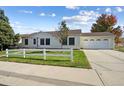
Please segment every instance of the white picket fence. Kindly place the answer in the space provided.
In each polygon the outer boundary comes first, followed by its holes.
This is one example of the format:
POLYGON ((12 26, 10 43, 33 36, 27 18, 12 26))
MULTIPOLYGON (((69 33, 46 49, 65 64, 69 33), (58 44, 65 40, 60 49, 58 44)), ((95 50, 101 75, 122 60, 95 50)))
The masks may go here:
POLYGON ((72 62, 73 62, 73 49, 72 48, 70 49, 6 49, 6 57, 7 57, 11 56, 9 55, 14 56, 12 55, 23 56, 21 57, 26 58, 26 56, 43 56, 43 59, 46 60, 46 57, 49 56, 58 56, 62 57, 60 56, 65 57, 69 57, 72 62), (62 54, 58 53, 56 54, 52 53, 54 54, 50 53, 51 54, 47 53, 47 51, 59 52, 63 51, 61 52, 71 52, 68 54, 62 54), (34 51, 42 51, 42 53, 36 54, 29 54, 25 52, 33 52, 34 51))

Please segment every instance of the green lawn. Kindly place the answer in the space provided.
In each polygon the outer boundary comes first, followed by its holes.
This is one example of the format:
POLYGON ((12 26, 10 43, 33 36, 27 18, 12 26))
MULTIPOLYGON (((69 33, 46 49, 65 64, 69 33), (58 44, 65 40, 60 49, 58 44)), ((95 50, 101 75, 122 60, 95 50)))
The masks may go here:
MULTIPOLYGON (((4 57, 0 57, 0 60, 3 61, 15 62, 26 63, 36 64, 41 65, 39 64, 44 65, 50 65, 57 66, 72 67, 83 68, 90 69, 91 67, 88 61, 86 56, 85 55, 83 51, 78 50, 74 50, 74 61, 72 62, 71 63, 70 58, 64 57, 47 57, 46 61, 45 59, 44 61, 42 56, 29 56, 25 58, 18 56, 9 56, 8 58, 4 57)), ((68 52, 61 52, 61 54, 68 54, 68 52)), ((5 52, 0 52, 0 55, 5 54, 5 52)), ((32 52, 35 53, 42 53, 40 52, 32 52)), ((55 54, 57 53, 58 55, 58 52, 54 52, 55 54)), ((31 52, 28 52, 29 55, 31 52)), ((50 53, 54 53, 52 52, 47 52, 50 53)))
POLYGON ((0 56, 5 55, 5 51, 0 51, 0 56))
POLYGON ((124 52, 124 47, 115 47, 115 50, 119 51, 124 52))

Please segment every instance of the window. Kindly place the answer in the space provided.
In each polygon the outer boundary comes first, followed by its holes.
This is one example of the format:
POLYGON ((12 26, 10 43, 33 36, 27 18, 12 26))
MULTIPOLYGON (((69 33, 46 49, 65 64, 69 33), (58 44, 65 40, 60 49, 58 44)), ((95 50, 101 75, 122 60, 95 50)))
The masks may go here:
POLYGON ((90 41, 94 41, 94 39, 90 39, 90 41))
POLYGON ((50 38, 46 38, 46 45, 50 45, 50 38))
POLYGON ((99 39, 95 40, 98 41, 102 41, 99 39))
POLYGON ((108 39, 104 39, 104 41, 108 41, 108 39))
POLYGON ((33 39, 33 43, 35 46, 36 43, 36 39, 33 39))
POLYGON ((88 41, 88 39, 84 39, 84 41, 88 41))
POLYGON ((75 45, 75 38, 71 38, 73 37, 69 38, 69 45, 75 45))
POLYGON ((40 41, 40 45, 44 45, 44 38, 41 38, 40 41))
POLYGON ((25 39, 25 45, 28 45, 28 39, 25 39))
POLYGON ((64 41, 63 39, 62 45, 67 45, 67 37, 64 41))

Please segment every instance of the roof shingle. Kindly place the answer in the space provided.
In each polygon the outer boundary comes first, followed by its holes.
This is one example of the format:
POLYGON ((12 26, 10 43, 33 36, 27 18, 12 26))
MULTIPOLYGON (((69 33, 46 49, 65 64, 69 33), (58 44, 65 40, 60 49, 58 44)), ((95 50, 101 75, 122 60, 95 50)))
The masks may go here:
POLYGON ((81 36, 108 36, 115 35, 109 32, 93 32, 91 33, 81 33, 81 36))
MULTIPOLYGON (((112 36, 113 34, 109 32, 97 32, 87 33, 83 33, 82 34, 81 29, 78 29, 74 30, 70 30, 68 34, 70 35, 68 36, 77 36, 75 35, 82 36, 112 36)), ((39 31, 41 32, 37 32, 30 34, 22 34, 21 37, 28 37, 34 35, 34 34, 47 33, 52 35, 55 36, 57 35, 59 31, 53 31, 45 32, 39 31)))
MULTIPOLYGON (((60 31, 53 31, 45 32, 39 31, 41 32, 38 32, 30 34, 22 34, 21 37, 27 37, 35 34, 44 33, 48 33, 52 35, 58 35, 56 34, 60 31)), ((80 35, 81 33, 81 29, 77 29, 75 30, 70 30, 68 34, 71 35, 80 35)))

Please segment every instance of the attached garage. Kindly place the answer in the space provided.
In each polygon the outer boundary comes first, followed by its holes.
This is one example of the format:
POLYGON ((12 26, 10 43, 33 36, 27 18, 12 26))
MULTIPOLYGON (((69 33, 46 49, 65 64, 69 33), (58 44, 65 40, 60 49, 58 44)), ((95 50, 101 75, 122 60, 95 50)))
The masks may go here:
POLYGON ((94 39, 87 39, 83 41, 83 48, 88 48, 91 49, 89 48, 94 49, 102 49, 106 48, 104 49, 110 48, 109 39, 98 39, 92 38, 94 39))
POLYGON ((80 38, 80 44, 81 48, 88 49, 110 49, 114 48, 114 42, 113 44, 114 40, 114 35, 110 33, 106 32, 95 32, 93 33, 82 33, 82 36, 80 38))

